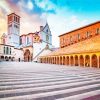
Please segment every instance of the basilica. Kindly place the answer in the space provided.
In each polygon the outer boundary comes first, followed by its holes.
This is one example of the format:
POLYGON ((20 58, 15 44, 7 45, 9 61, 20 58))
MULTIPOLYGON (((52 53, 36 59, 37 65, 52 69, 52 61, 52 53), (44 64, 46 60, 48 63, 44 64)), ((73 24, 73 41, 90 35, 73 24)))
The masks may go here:
POLYGON ((1 37, 0 40, 1 40, 0 47, 0 61, 37 61, 39 56, 44 56, 42 55, 47 54, 51 52, 53 47, 52 44, 52 35, 48 24, 47 22, 45 26, 40 26, 40 30, 37 32, 35 32, 31 33, 33 32, 26 34, 27 33, 20 35, 20 20, 21 20, 20 16, 15 13, 12 13, 7 16, 7 34, 4 33, 1 37))

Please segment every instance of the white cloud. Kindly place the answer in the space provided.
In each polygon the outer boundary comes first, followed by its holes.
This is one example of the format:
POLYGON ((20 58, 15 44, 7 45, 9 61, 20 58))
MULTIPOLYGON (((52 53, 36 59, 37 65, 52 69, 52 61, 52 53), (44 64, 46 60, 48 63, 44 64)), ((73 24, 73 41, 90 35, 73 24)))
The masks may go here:
POLYGON ((55 5, 49 0, 42 0, 40 3, 40 0, 35 0, 35 1, 38 7, 39 6, 41 8, 46 11, 50 10, 55 9, 55 5))
POLYGON ((34 6, 33 7, 33 3, 29 0, 27 6, 30 10, 32 10, 34 6))
POLYGON ((59 45, 59 37, 58 36, 65 33, 77 28, 78 28, 85 25, 89 23, 89 21, 85 19, 81 19, 79 16, 71 14, 70 12, 66 12, 65 14, 65 10, 60 10, 58 9, 56 14, 48 14, 48 18, 47 19, 50 26, 53 37, 53 46, 54 44, 57 48, 59 45))

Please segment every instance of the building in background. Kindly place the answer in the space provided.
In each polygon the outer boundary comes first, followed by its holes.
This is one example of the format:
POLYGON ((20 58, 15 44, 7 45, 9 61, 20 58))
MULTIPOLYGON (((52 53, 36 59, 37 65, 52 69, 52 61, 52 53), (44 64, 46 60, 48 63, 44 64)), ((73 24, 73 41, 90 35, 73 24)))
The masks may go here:
POLYGON ((40 26, 40 30, 38 32, 25 34, 20 35, 20 16, 16 15, 18 14, 12 13, 10 14, 9 14, 7 18, 8 18, 8 22, 7 23, 8 29, 6 30, 8 30, 7 34, 4 33, 1 38, 0 51, 0 59, 3 60, 10 61, 8 60, 23 61, 37 61, 38 57, 42 54, 42 55, 46 53, 46 54, 51 52, 53 47, 52 44, 52 35, 48 24, 47 22, 45 26, 40 26), (7 51, 11 50, 11 53, 8 54, 7 52, 6 55, 4 51, 5 51, 9 52, 7 51), (4 58, 7 56, 7 59, 4 58), (12 57, 11 58, 11 59, 8 58, 12 57), (10 49, 7 49, 8 48, 10 49))
POLYGON ((100 21, 93 23, 88 25, 71 31, 66 33, 59 36, 60 40, 60 47, 59 49, 54 51, 48 55, 48 54, 44 56, 41 56, 39 60, 40 62, 45 63, 57 64, 66 65, 76 66, 89 67, 93 67, 100 68, 100 21))

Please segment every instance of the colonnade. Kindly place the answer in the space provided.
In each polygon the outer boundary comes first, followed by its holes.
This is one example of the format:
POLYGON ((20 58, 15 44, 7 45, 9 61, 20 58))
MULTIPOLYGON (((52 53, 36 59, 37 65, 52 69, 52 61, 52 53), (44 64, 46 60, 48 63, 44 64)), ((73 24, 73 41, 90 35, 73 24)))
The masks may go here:
POLYGON ((100 54, 85 54, 81 55, 83 54, 79 55, 73 54, 75 55, 66 55, 52 56, 40 57, 39 59, 41 63, 46 63, 53 64, 64 65, 75 66, 90 67, 100 68, 100 54))

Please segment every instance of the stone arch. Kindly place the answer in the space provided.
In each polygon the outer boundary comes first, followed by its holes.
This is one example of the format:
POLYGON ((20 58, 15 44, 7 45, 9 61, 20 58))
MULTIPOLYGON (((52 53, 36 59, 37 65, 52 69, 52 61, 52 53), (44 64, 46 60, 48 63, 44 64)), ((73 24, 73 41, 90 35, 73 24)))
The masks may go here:
POLYGON ((48 58, 48 64, 49 62, 49 56, 48 58))
POLYGON ((61 55, 60 57, 60 65, 62 65, 62 59, 63 59, 61 55))
POLYGON ((78 57, 79 56, 75 55, 75 66, 78 66, 78 57))
POLYGON ((83 55, 80 55, 79 59, 80 63, 80 66, 84 66, 84 59, 83 55))
POLYGON ((56 63, 56 57, 53 58, 55 58, 54 63, 55 65, 56 63))
POLYGON ((64 55, 63 57, 63 65, 67 64, 66 63, 66 60, 64 55))
POLYGON ((4 56, 1 56, 1 61, 4 61, 4 56))
POLYGON ((66 59, 66 64, 69 65, 69 56, 67 56, 66 59))
POLYGON ((9 57, 5 56, 5 61, 9 61, 9 57))
POLYGON ((50 65, 51 63, 51 56, 50 58, 50 65))
POLYGON ((48 63, 48 56, 46 59, 46 63, 48 63))
POLYGON ((12 56, 11 61, 14 61, 15 59, 15 57, 13 57, 12 56))
POLYGON ((91 58, 92 62, 91 60, 92 66, 92 67, 96 67, 97 69, 98 65, 98 62, 97 55, 93 54, 95 55, 92 55, 92 60, 91 58))
POLYGON ((85 66, 88 67, 90 66, 90 57, 91 56, 87 55, 85 57, 85 66))
POLYGON ((54 62, 55 58, 53 56, 52 58, 52 64, 54 64, 54 62))
POLYGON ((10 62, 11 60, 11 56, 7 59, 9 59, 10 62))
POLYGON ((72 55, 70 58, 70 63, 72 67, 74 64, 74 59, 72 55))
POLYGON ((24 61, 27 62, 31 61, 31 54, 29 49, 26 49, 24 55, 24 61))
POLYGON ((59 64, 59 57, 57 57, 57 64, 59 64))

